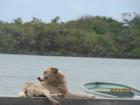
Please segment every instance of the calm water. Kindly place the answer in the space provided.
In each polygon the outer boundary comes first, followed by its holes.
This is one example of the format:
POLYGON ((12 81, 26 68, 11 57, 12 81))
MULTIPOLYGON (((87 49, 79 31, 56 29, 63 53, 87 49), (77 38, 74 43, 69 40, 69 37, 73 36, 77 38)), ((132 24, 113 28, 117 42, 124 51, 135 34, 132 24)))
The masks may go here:
POLYGON ((40 75, 42 75, 41 74, 45 68, 52 66, 58 67, 62 72, 64 72, 67 78, 68 85, 71 90, 75 92, 77 92, 81 91, 80 89, 80 85, 86 82, 97 81, 111 82, 115 82, 119 83, 126 84, 135 88, 140 89, 140 60, 120 59, 110 59, 94 58, 90 58, 70 57, 62 57, 42 56, 38 56, 20 55, 0 54, 0 96, 16 96, 18 95, 18 91, 21 89, 22 85, 25 81, 30 81, 37 82, 37 81, 36 77, 40 75))

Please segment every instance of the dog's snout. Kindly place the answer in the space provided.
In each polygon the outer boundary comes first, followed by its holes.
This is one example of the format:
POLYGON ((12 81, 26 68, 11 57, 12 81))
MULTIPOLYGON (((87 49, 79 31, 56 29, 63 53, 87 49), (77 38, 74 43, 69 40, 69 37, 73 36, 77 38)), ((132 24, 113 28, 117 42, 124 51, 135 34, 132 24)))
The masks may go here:
POLYGON ((40 77, 36 78, 40 81, 43 81, 40 77))

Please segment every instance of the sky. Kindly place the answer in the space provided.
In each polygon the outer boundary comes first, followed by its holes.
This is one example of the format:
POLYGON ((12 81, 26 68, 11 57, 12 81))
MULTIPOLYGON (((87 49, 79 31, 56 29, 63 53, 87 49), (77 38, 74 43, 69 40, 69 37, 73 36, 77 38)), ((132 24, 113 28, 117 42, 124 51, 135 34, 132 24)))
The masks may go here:
POLYGON ((21 17, 23 21, 28 21, 32 20, 32 17, 36 17, 43 20, 44 21, 50 21, 55 17, 59 15, 62 21, 66 21, 79 18, 79 17, 87 15, 100 16, 104 16, 111 17, 118 20, 121 20, 121 14, 125 12, 133 12, 140 13, 140 0, 0 0, 0 20, 5 21, 11 21, 16 18, 19 17, 21 17))

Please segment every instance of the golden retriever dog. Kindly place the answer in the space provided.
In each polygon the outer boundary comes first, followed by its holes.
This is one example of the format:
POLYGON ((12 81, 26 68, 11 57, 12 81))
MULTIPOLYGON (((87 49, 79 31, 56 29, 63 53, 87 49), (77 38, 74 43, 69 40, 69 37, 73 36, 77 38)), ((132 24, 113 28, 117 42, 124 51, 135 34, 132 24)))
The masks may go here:
POLYGON ((67 85, 65 77, 63 73, 58 70, 58 69, 54 67, 51 67, 46 70, 44 72, 42 77, 38 77, 38 79, 40 82, 41 86, 47 89, 48 91, 49 89, 50 94, 61 96, 68 98, 96 98, 92 95, 76 94, 73 93, 69 91, 67 85))
POLYGON ((42 77, 38 77, 39 83, 37 84, 29 82, 26 82, 23 87, 23 88, 20 93, 19 96, 22 97, 47 97, 50 102, 54 105, 62 105, 57 101, 52 98, 53 96, 57 97, 59 96, 67 98, 96 98, 93 96, 80 94, 76 94, 72 93, 68 90, 67 85, 64 74, 60 72, 57 68, 51 67, 44 71, 44 72, 42 77))

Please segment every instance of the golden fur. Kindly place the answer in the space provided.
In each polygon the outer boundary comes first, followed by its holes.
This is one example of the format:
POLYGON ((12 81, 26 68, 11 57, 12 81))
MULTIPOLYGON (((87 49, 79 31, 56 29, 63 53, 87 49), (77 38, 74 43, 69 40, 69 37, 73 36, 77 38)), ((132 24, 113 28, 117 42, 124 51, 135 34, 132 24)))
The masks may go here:
POLYGON ((60 95, 65 96, 68 94, 68 91, 64 75, 63 73, 59 72, 57 68, 56 68, 50 67, 52 68, 48 68, 48 69, 44 71, 43 78, 38 77, 38 79, 40 82, 40 84, 48 90, 50 91, 50 94, 56 94, 60 95))
POLYGON ((68 89, 64 74, 57 69, 58 68, 51 67, 49 68, 48 69, 44 71, 43 78, 38 77, 40 78, 37 79, 41 82, 39 83, 48 90, 49 90, 51 94, 54 94, 63 96, 69 98, 96 98, 92 95, 91 97, 91 95, 77 94, 71 93, 68 89))
POLYGON ((52 96, 59 96, 69 98, 96 98, 93 96, 80 94, 76 94, 72 93, 68 90, 67 85, 64 74, 60 72, 57 68, 52 67, 48 68, 48 69, 44 71, 42 79, 41 77, 38 77, 39 83, 37 84, 32 83, 28 82, 25 83, 23 88, 20 93, 19 96, 24 97, 37 97, 44 96, 48 98, 53 104, 54 105, 60 105, 60 103, 52 98, 52 96))

